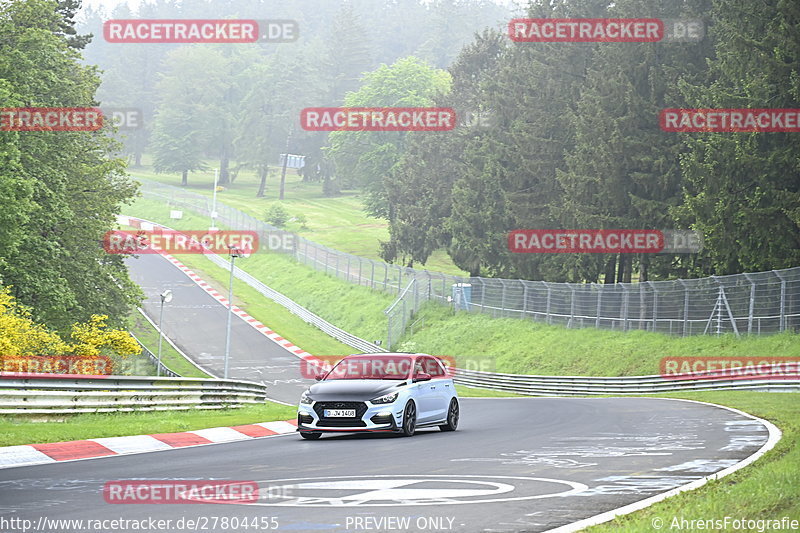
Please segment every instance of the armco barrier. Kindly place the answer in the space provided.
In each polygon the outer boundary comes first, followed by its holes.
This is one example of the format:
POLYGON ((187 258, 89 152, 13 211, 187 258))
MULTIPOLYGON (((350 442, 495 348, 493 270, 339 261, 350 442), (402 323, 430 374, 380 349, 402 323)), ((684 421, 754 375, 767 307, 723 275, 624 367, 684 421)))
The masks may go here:
POLYGON ((119 376, 97 377, 53 377, 37 375, 37 377, 23 377, 3 376, 0 380, 0 414, 52 414, 207 409, 239 407, 246 404, 260 404, 266 401, 266 386, 248 381, 167 377, 135 377, 119 376))
POLYGON ((616 377, 547 376, 498 373, 459 369, 455 371, 454 380, 457 384, 519 394, 540 396, 644 394, 674 392, 721 390, 747 390, 781 392, 800 392, 800 375, 795 374, 769 379, 760 378, 754 379, 724 378, 709 377, 697 372, 697 379, 669 379, 660 375, 616 377))

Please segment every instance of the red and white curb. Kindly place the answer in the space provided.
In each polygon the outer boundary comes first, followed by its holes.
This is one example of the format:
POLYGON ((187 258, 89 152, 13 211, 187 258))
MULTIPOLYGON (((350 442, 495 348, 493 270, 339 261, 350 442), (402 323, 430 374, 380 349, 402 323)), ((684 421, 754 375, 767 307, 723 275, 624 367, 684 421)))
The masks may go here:
MULTIPOLYGON (((241 318, 265 336, 292 354, 299 358, 318 365, 320 360, 311 354, 281 336, 237 306, 232 305, 232 313, 241 318)), ((228 307, 230 301, 199 276, 170 254, 161 253, 162 256, 183 272, 193 281, 207 293, 224 306, 228 307)), ((118 223, 151 231, 155 227, 170 229, 160 224, 149 222, 132 216, 117 216, 118 223)))
POLYGON ((218 427, 185 432, 101 438, 64 442, 0 447, 0 469, 113 456, 144 453, 215 444, 292 434, 297 429, 296 420, 286 420, 242 425, 230 427, 218 427))

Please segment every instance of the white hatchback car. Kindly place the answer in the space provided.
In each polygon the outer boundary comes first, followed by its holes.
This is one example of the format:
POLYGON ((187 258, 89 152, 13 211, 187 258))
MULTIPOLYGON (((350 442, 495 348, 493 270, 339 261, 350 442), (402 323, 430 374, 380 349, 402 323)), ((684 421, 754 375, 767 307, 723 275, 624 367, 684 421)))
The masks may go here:
POLYGON ((351 355, 344 358, 325 374, 317 376, 318 382, 302 394, 298 410, 298 430, 304 439, 318 439, 323 432, 393 432, 412 437, 417 428, 438 426, 442 431, 456 431, 459 419, 459 403, 452 377, 438 358, 426 354, 380 353, 351 355))

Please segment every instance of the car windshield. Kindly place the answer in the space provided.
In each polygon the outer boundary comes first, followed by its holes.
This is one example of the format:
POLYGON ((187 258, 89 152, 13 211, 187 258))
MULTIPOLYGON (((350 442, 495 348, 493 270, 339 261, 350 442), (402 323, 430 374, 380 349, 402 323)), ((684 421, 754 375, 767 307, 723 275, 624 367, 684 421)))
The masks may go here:
POLYGON ((376 357, 349 357, 341 360, 326 376, 325 380, 350 379, 377 379, 400 380, 407 379, 414 363, 411 357, 396 357, 378 356, 376 357))

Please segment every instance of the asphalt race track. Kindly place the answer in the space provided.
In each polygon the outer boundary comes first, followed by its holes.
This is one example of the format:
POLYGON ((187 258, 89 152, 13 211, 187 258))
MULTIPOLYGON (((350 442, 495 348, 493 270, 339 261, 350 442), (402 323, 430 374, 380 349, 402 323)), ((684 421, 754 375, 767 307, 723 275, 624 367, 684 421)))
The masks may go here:
MULTIPOLYGON (((333 435, 311 442, 292 435, 148 453, 0 470, 0 515, 42 523, 43 518, 67 520, 171 520, 168 529, 117 527, 113 531, 264 531, 271 530, 299 532, 382 531, 530 532, 552 529, 653 496, 734 465, 758 450, 768 440, 768 430, 760 422, 716 406, 675 400, 638 398, 526 398, 518 399, 462 399, 462 417, 457 433, 422 430, 410 439, 386 435, 333 435), (191 479, 257 481, 259 500, 245 504, 108 504, 101 493, 106 481, 132 479, 157 481, 191 479)), ((224 332, 224 308, 212 299, 204 300, 180 271, 157 256, 144 256, 131 273, 151 295, 172 287, 176 297, 165 312, 165 328, 187 352, 202 348, 201 364, 219 365, 217 330, 224 332)), ((234 346, 236 377, 253 377, 246 365, 264 365, 264 380, 297 375, 297 360, 263 336, 251 338, 234 321, 234 330, 241 334, 234 346)), ((276 398, 286 398, 304 386, 301 382, 276 381, 276 398)), ((96 531, 62 525, 38 531, 96 531)))
MULTIPOLYGON (((186 274, 160 255, 144 254, 128 261, 131 279, 142 288, 146 296, 142 307, 154 322, 158 323, 160 307, 160 294, 166 289, 172 289, 173 301, 164 304, 163 325, 164 333, 187 354, 191 355, 196 362, 219 377, 224 375, 225 338, 228 310, 189 278, 186 274)), ((270 398, 293 404, 298 401, 300 393, 313 381, 302 378, 298 358, 265 336, 235 314, 232 318, 228 377, 270 384, 270 398)))

